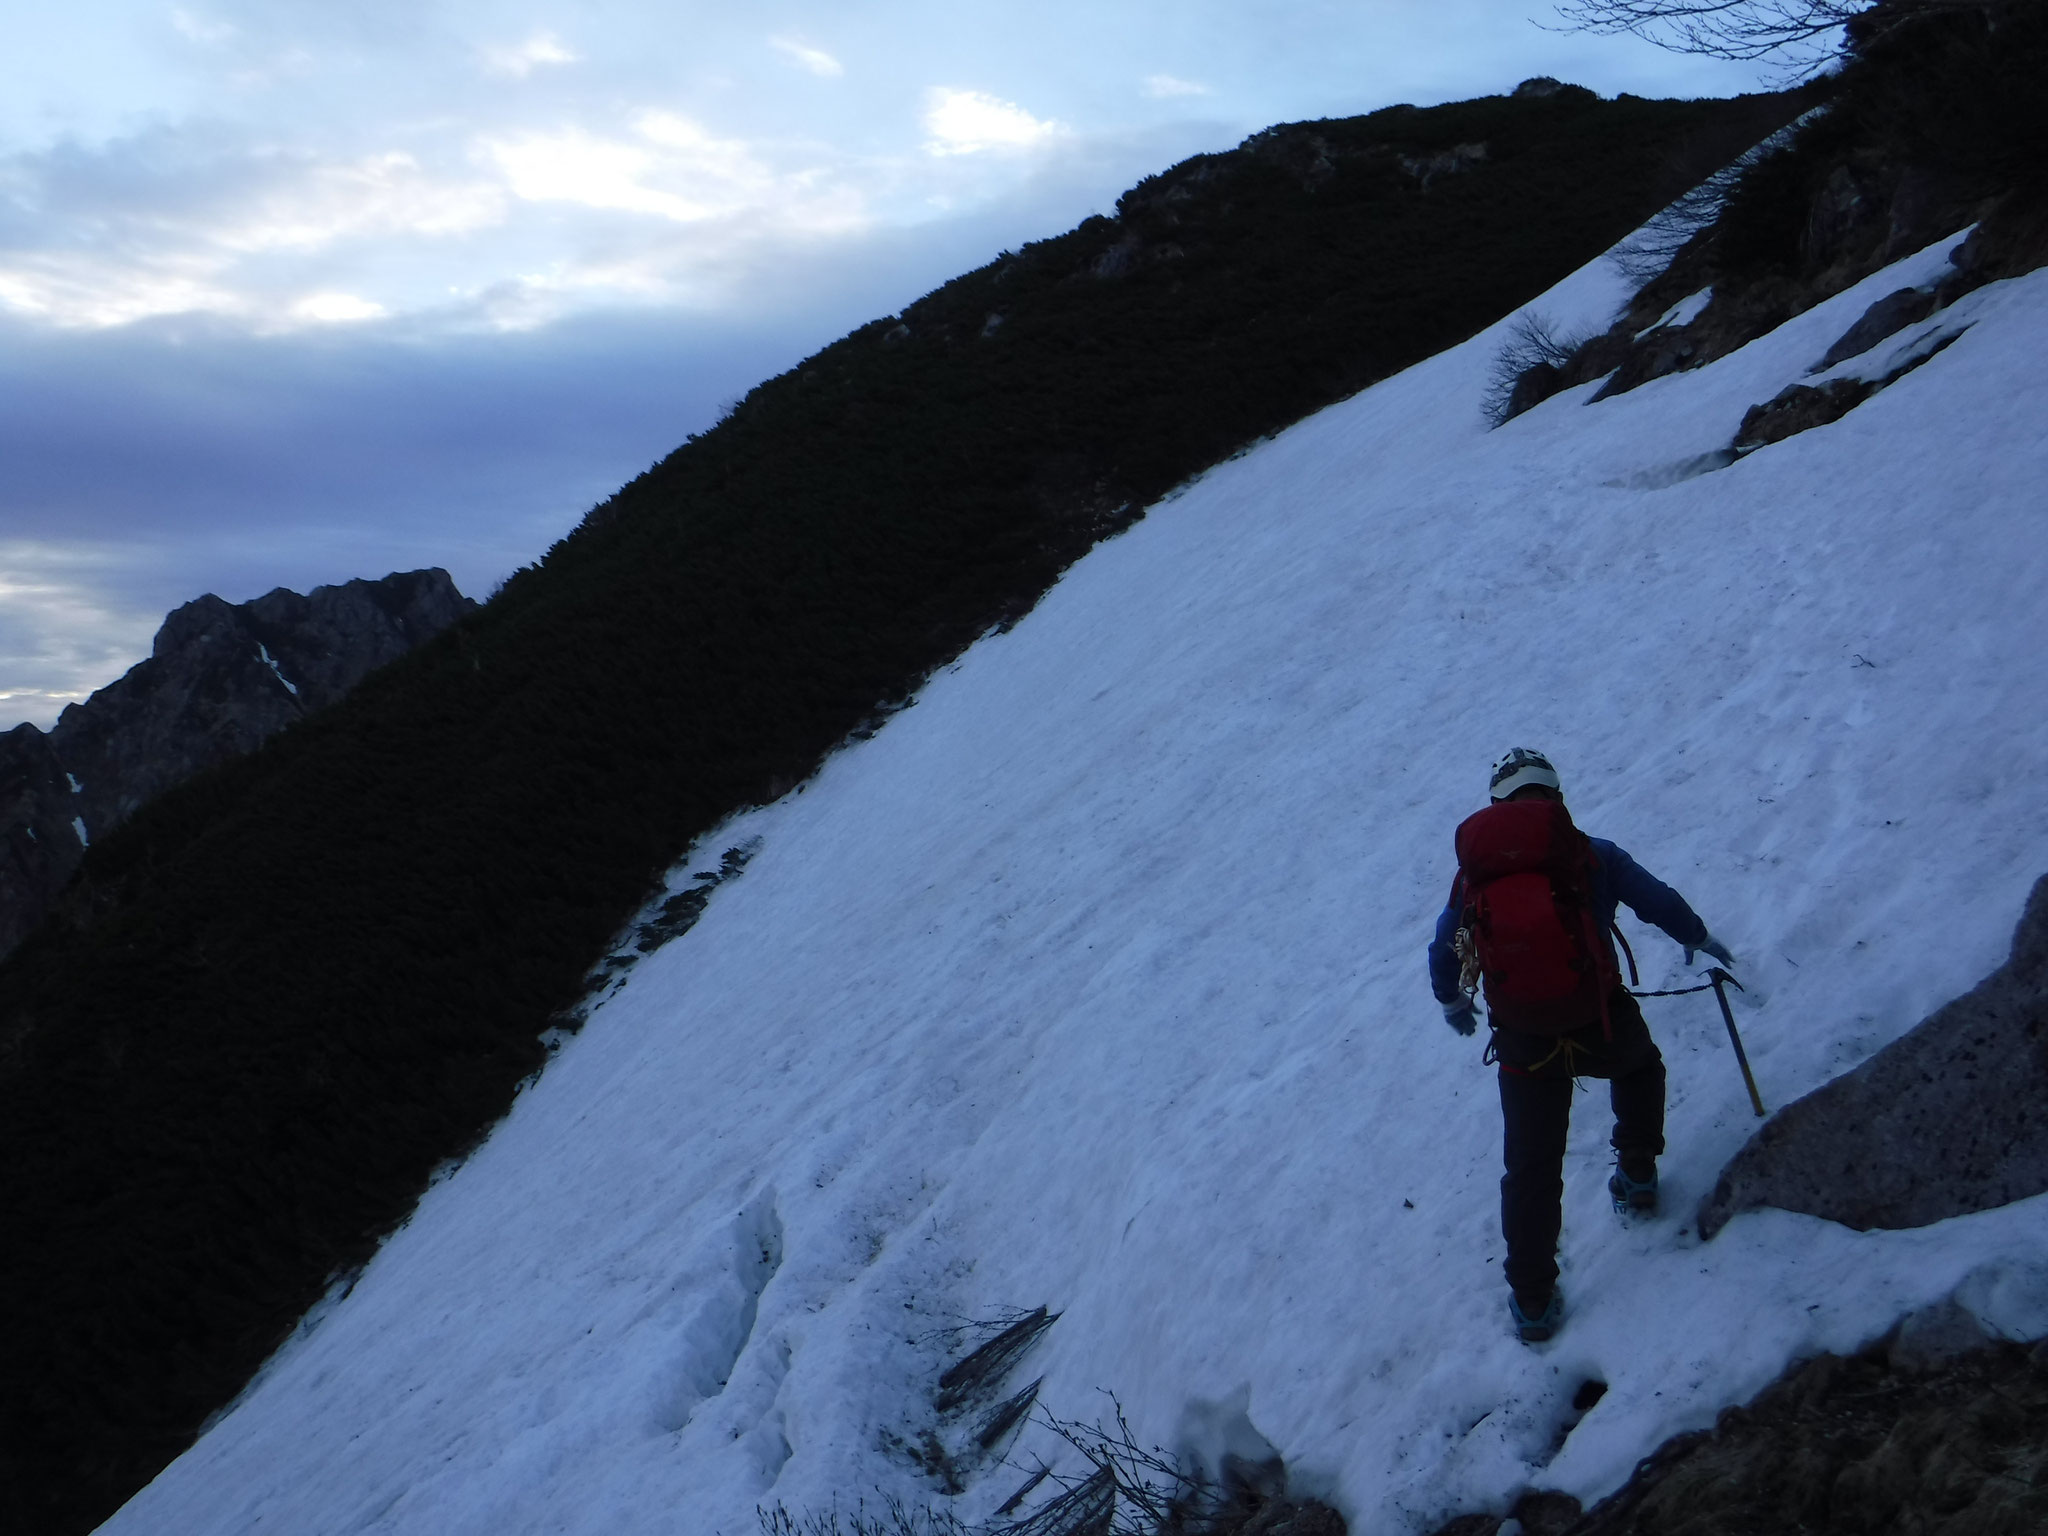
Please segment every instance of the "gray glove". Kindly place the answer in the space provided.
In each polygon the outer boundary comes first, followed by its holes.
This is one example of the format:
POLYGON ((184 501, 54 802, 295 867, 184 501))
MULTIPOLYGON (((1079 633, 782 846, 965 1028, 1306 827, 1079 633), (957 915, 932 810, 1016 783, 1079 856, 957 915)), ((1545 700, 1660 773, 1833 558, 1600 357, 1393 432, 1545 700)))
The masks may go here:
POLYGON ((1695 948, 1717 961, 1723 966, 1733 968, 1736 964, 1736 958, 1727 947, 1709 932, 1697 946, 1686 947, 1684 951, 1684 960, 1687 965, 1693 964, 1695 948))
POLYGON ((1445 1022, 1461 1036, 1472 1036, 1477 1028, 1478 1020, 1471 1002, 1462 997, 1454 1001, 1442 1004, 1445 1022))

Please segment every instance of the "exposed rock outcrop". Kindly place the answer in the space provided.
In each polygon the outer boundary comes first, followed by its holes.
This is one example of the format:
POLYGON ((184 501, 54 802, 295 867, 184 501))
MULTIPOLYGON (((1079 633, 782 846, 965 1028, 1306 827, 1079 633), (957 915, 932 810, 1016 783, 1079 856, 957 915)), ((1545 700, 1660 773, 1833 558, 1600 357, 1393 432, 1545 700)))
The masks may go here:
POLYGON ((31 724, 23 724, 0 736, 0 955, 10 951, 67 880, 81 858, 86 835, 70 782, 46 735, 31 724))
MULTIPOLYGON (((1711 242, 1706 237, 1639 293, 1610 334, 1567 374, 1566 385, 1612 373, 1594 397, 1603 400, 1670 373, 1700 367, 1734 351, 1888 264, 1978 217, 2000 230, 2026 223, 2026 215, 1992 202, 1970 203, 1958 196, 1937 200, 1924 195, 1923 178, 1901 172, 1877 190, 1836 177, 1823 184, 1809 208, 1806 244, 1811 268, 1798 272, 1771 271, 1732 281, 1713 267, 1711 242), (1684 326, 1656 325, 1664 306, 1711 283, 1714 293, 1705 308, 1684 326)), ((1993 241, 1965 240, 1950 257, 1952 269, 1931 291, 1918 315, 1865 315, 1859 346, 1846 335, 1830 354, 1843 359, 1981 286, 2034 268, 2047 254, 2036 241, 2003 233, 1993 241)), ((1883 302, 1905 309, 1902 294, 1883 302)))
MULTIPOLYGON (((1911 1346, 1913 1318, 1886 1339, 1853 1357, 1824 1355, 1799 1363, 1751 1403, 1724 1411, 1713 1429, 1675 1437, 1644 1460, 1625 1487, 1582 1514, 1577 1500, 1555 1491, 1530 1491, 1509 1512, 1523 1536, 1700 1536, 1718 1532, 1895 1533, 1943 1532, 1953 1536, 1994 1536, 2043 1530, 2048 1510, 2048 1345, 1985 1344, 1982 1332, 1957 1336, 1975 1347, 1933 1351, 1911 1346)), ((1492 1536, 1508 1528, 1498 1513, 1474 1513, 1441 1526, 1435 1536, 1492 1536)))
POLYGON ((1768 402, 1751 407, 1744 415, 1734 440, 1734 451, 1741 454, 1840 419, 1870 396, 1876 386, 1870 381, 1859 379, 1840 379, 1823 386, 1793 385, 1768 402))
POLYGON ((1768 1206, 1819 1216, 1859 1229, 1915 1227, 2048 1191, 2048 876, 2031 891, 2007 963, 1969 993, 1947 1004, 1865 1063, 1780 1111, 1730 1162, 1697 1214, 1700 1233, 1708 1237, 1739 1212, 1768 1206))
POLYGON ((1438 153, 1422 156, 1404 156, 1401 161, 1403 170, 1418 181, 1425 191, 1440 177, 1460 173, 1484 162, 1490 158, 1489 146, 1484 143, 1461 143, 1438 153))
POLYGON ((1867 351, 1880 341, 1925 318, 1934 311, 1937 302, 1935 290, 1930 287, 1901 289, 1872 304, 1849 330, 1834 343, 1810 371, 1817 373, 1867 351))
POLYGON ((370 673, 445 629, 478 605, 458 592, 446 570, 429 569, 317 588, 305 595, 281 588, 240 606, 206 595, 171 612, 155 637, 151 656, 82 703, 67 707, 48 735, 26 723, 0 737, 0 957, 12 951, 71 877, 91 839, 113 830, 151 798, 206 769, 252 750, 288 724, 339 699, 370 673))

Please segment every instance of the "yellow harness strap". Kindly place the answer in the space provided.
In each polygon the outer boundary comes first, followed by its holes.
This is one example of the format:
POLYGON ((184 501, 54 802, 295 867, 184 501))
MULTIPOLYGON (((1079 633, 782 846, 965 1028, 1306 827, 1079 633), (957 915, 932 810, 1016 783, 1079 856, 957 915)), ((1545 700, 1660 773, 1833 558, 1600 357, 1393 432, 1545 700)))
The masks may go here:
POLYGON ((1497 1038, 1489 1042, 1485 1058, 1486 1064, 1498 1064, 1502 1070, 1520 1075, 1534 1075, 1541 1072, 1562 1054, 1566 1057, 1571 1076, 1576 1080, 1581 1074, 1576 1070, 1575 1054, 1583 1049, 1570 1036, 1560 1036, 1552 1051, 1533 1064, 1525 1067, 1511 1065, 1500 1059, 1497 1038))

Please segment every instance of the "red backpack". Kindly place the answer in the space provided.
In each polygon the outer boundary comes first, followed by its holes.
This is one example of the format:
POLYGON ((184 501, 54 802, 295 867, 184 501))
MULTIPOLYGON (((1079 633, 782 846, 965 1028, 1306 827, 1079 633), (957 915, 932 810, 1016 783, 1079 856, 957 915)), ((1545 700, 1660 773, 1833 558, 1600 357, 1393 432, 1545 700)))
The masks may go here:
POLYGON ((1556 1035, 1580 1028, 1597 1018, 1608 1033, 1608 997, 1621 980, 1616 956, 1594 908, 1593 883, 1599 862, 1588 838, 1575 826, 1562 802, 1534 798, 1494 803, 1461 823, 1455 837, 1463 905, 1460 924, 1470 932, 1492 1022, 1498 1027, 1556 1035))

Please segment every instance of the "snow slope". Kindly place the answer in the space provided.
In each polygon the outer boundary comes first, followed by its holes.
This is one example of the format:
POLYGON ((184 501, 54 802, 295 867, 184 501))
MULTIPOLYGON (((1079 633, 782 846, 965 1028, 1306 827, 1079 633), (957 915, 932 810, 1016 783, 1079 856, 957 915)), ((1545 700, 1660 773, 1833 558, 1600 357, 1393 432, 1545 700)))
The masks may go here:
MULTIPOLYGON (((1221 466, 1076 566, 1024 623, 979 645, 877 736, 838 755, 806 789, 719 832, 675 878, 758 835, 761 851, 690 932, 641 963, 482 1147, 198 1444, 104 1528, 118 1533, 746 1533, 776 1501, 800 1513, 888 1493, 940 1499, 895 1442, 917 1440, 958 1322, 1045 1303, 1063 1314, 1011 1385, 1044 1375, 1043 1406, 1093 1419, 1117 1393, 1140 1439, 1209 1454, 1262 1437, 1362 1532, 1408 1531, 1540 1485, 1596 1498, 1667 1435, 1706 1424, 1804 1352, 1850 1349, 1954 1290, 2008 1331, 2048 1332, 2048 1205, 2039 1199, 1913 1232, 1860 1234, 1782 1212, 1747 1215, 1701 1246, 1689 1213, 1754 1124, 1710 996, 1645 1005, 1672 1067, 1666 1216, 1626 1228, 1607 1210, 1604 1100, 1581 1098, 1567 1168, 1564 1335, 1530 1350, 1506 1333, 1496 1223, 1498 1104, 1478 1046, 1445 1030, 1424 979, 1422 949, 1451 874, 1450 830, 1482 800, 1489 759, 1516 743, 1552 753, 1578 818, 1682 889, 1770 995, 1744 1031, 1766 1100, 1777 1106, 1856 1063, 1999 964, 2030 881, 2048 869, 2048 540, 2042 534, 2048 271, 1982 291, 1963 337, 1842 421, 1683 479, 1881 295, 1940 268, 1947 241, 1711 366, 1588 408, 1581 389, 1488 433, 1478 410, 1500 326, 1221 466), (1556 1450, 1570 1395, 1590 1376, 1611 1390, 1556 1450)), ((948 1507, 983 1519, 1053 1442, 1036 1427, 948 1507)), ((1560 324, 1604 323, 1624 295, 1599 263, 1541 301, 1560 324)), ((1636 927, 1647 987, 1682 983, 1677 947, 1636 927)))

